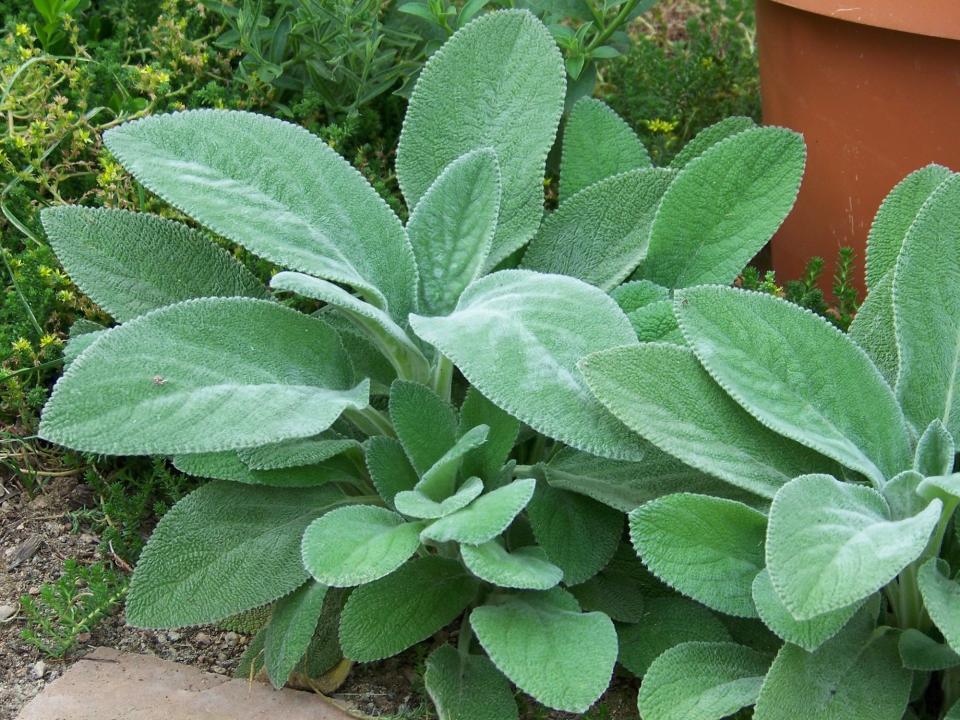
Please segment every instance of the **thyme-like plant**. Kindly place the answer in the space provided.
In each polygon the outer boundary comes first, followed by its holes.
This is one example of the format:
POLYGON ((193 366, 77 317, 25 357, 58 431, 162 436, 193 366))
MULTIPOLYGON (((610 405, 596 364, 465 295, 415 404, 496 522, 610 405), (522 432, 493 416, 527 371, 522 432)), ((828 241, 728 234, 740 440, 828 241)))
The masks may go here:
POLYGON ((957 282, 960 253, 960 176, 933 164, 910 175, 893 190, 879 210, 869 235, 867 270, 868 295, 847 335, 812 313, 773 296, 726 287, 702 286, 678 291, 671 307, 681 333, 673 344, 653 343, 602 351, 580 364, 592 391, 605 407, 641 436, 701 472, 750 494, 746 502, 699 491, 674 493, 645 503, 630 513, 631 540, 644 563, 661 581, 718 612, 760 621, 784 643, 761 653, 744 642, 718 641, 707 622, 651 662, 640 692, 639 709, 645 720, 714 720, 752 704, 755 720, 862 720, 960 718, 960 544, 954 512, 960 502, 960 474, 955 472, 960 413, 957 400, 960 347, 960 291, 957 282))
MULTIPOLYGON (((564 108, 564 61, 547 28, 525 10, 486 13, 456 33, 427 63, 410 100, 397 155, 397 175, 411 214, 405 227, 362 176, 323 142, 293 125, 243 112, 197 111, 145 118, 108 131, 104 142, 141 183, 206 228, 285 268, 265 287, 202 232, 169 220, 121 211, 63 207, 46 210, 42 222, 75 283, 121 324, 109 329, 83 325, 68 344, 69 365, 45 409, 39 433, 48 440, 97 454, 167 455, 185 473, 212 479, 166 513, 143 551, 131 583, 126 620, 137 627, 175 627, 214 622, 257 608, 270 608, 270 620, 254 641, 244 669, 263 664, 274 685, 344 667, 341 658, 366 662, 397 654, 459 620, 457 647, 441 645, 428 658, 425 684, 441 718, 504 720, 518 715, 510 682, 549 707, 582 713, 605 691, 617 660, 640 675, 662 646, 706 619, 717 638, 730 639, 725 626, 705 608, 657 584, 623 543, 623 513, 681 483, 706 492, 723 488, 644 441, 592 396, 576 364, 599 351, 679 336, 669 297, 674 289, 697 283, 730 283, 769 238, 793 204, 804 165, 804 145, 797 134, 735 118, 705 131, 667 168, 654 168, 634 132, 602 103, 585 98, 572 109, 562 143, 559 210, 543 219, 545 165, 564 108), (309 315, 283 304, 294 293, 298 307, 318 307, 309 315)), ((782 455, 798 467, 815 466, 816 454, 798 447, 782 455)))

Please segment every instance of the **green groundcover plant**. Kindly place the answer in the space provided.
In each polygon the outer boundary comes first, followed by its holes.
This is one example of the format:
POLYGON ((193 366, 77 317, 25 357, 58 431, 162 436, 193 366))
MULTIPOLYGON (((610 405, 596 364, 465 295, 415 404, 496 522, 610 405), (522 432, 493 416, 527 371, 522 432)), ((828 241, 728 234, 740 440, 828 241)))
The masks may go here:
POLYGON ((716 611, 759 620, 785 643, 773 654, 700 635, 663 653, 652 662, 640 692, 639 707, 644 719, 717 718, 751 704, 756 720, 960 718, 960 538, 953 515, 960 499, 960 475, 954 471, 960 416, 956 402, 960 348, 960 292, 956 283, 960 241, 960 176, 934 164, 910 175, 894 189, 878 211, 869 236, 866 299, 847 336, 821 318, 776 297, 716 285, 677 291, 672 307, 683 338, 675 344, 653 343, 598 352, 580 363, 589 386, 604 406, 641 436, 694 468, 752 494, 757 500, 746 503, 708 493, 678 492, 649 501, 630 513, 630 538, 647 567, 663 582, 716 611))
MULTIPOLYGON (((728 515, 743 516, 753 544, 734 570, 718 565, 718 588, 762 565, 763 510, 778 485, 803 472, 830 472, 837 464, 802 444, 781 441, 765 467, 742 451, 717 478, 664 452, 592 395, 578 363, 608 351, 684 342, 671 297, 688 285, 731 283, 789 213, 803 172, 806 151, 798 134, 735 117, 705 130, 666 167, 656 168, 632 130, 603 103, 584 98, 569 112, 561 144, 559 208, 543 218, 545 164, 564 112, 564 60, 548 30, 526 10, 487 13, 458 31, 426 64, 412 95, 399 142, 396 173, 411 215, 405 226, 359 173, 316 136, 278 120, 236 111, 192 111, 144 118, 107 131, 105 145, 142 184, 203 227, 284 268, 266 287, 200 230, 147 214, 64 206, 44 211, 42 219, 51 243, 77 286, 119 323, 110 329, 87 322, 75 327, 66 352, 68 365, 44 411, 39 434, 50 441, 95 454, 168 456, 180 471, 211 480, 178 502, 162 519, 141 555, 128 591, 127 621, 136 627, 167 628, 218 622, 253 610, 270 618, 252 643, 244 667, 262 667, 277 687, 295 673, 316 677, 346 659, 363 663, 395 655, 457 622, 456 645, 440 645, 426 660, 425 686, 441 719, 517 718, 513 685, 549 707, 582 713, 605 691, 617 663, 643 677, 661 653, 686 640, 718 642, 754 673, 710 691, 726 709, 753 687, 780 641, 757 620, 749 597, 721 589, 722 601, 663 584, 640 563, 625 537, 624 513, 679 488, 715 497, 723 512, 709 519, 716 529, 728 515)), ((774 432, 732 422, 724 444, 774 442, 774 432)), ((905 448, 884 448, 885 471, 905 448)), ((718 651, 697 645, 704 666, 718 651)))

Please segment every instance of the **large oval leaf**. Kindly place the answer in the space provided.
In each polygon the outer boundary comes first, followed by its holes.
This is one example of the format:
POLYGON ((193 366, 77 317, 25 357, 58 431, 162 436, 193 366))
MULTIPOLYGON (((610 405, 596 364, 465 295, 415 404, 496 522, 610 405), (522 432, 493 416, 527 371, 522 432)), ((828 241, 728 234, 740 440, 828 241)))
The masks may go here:
POLYGON ((270 602, 294 590, 308 578, 300 559, 300 537, 309 523, 323 512, 343 494, 334 488, 290 489, 250 487, 227 482, 211 482, 198 489, 176 504, 161 520, 143 551, 134 573, 126 608, 126 621, 135 627, 170 628, 213 622, 270 602))
POLYGON ((192 298, 222 296, 269 297, 266 289, 243 265, 200 233, 180 223, 151 215, 111 209, 64 206, 44 209, 41 216, 44 228, 57 256, 75 284, 97 304, 121 323, 152 310, 192 298))
POLYGON ((242 112, 218 110, 196 110, 144 118, 109 130, 103 137, 108 148, 143 185, 215 232, 280 265, 353 286, 402 322, 415 306, 417 281, 414 260, 400 221, 362 175, 320 139, 300 127, 268 117, 242 112))
POLYGON ((425 687, 435 707, 439 720, 517 720, 518 711, 511 687, 506 679, 489 659, 482 655, 466 654, 459 652, 450 645, 444 645, 433 652, 427 659, 424 680, 425 687))
POLYGON ((501 168, 502 194, 499 222, 486 265, 491 268, 527 242, 537 229, 543 212, 543 181, 547 153, 552 146, 563 108, 565 89, 565 74, 561 55, 548 30, 531 14, 524 11, 504 11, 485 14, 456 33, 425 65, 411 97, 402 130, 396 162, 398 180, 409 207, 415 207, 433 182, 449 164, 469 151, 491 146, 496 152, 501 168))
POLYGON ((663 169, 649 168, 625 173, 604 179, 577 194, 562 204, 558 210, 546 218, 524 255, 522 267, 543 272, 574 276, 608 291, 626 279, 642 260, 647 250, 650 228, 661 199, 674 177, 674 172, 663 169))
POLYGON ((623 422, 651 442, 690 465, 743 489, 771 499, 780 487, 795 476, 813 471, 830 471, 835 465, 823 456, 764 427, 719 387, 687 348, 662 344, 644 344, 636 347, 618 348, 588 356, 580 366, 594 395, 623 422))
POLYGON ((416 259, 420 277, 419 296, 420 311, 428 315, 442 315, 451 312, 464 289, 480 274, 489 252, 497 226, 501 201, 501 184, 499 163, 495 152, 488 147, 468 153, 451 163, 432 184, 413 210, 406 228, 416 259))
POLYGON ((960 285, 956 280, 960 267, 960 175, 953 175, 936 189, 924 205, 906 236, 895 271, 893 285, 893 314, 900 360, 896 392, 907 418, 918 430, 923 429, 934 419, 940 419, 956 440, 960 439, 960 344, 960 285))
POLYGON ((584 189, 605 178, 635 169, 648 167, 652 165, 648 152, 634 131, 608 105, 594 98, 584 97, 575 104, 571 110, 563 131, 559 195, 562 203, 584 189))
POLYGON ((597 288, 572 278, 520 270, 506 270, 482 278, 471 285, 461 297, 456 310, 450 316, 433 318, 411 316, 411 326, 420 337, 439 348, 486 397, 541 433, 597 455, 626 459, 642 459, 645 444, 602 406, 588 390, 576 363, 587 354, 608 348, 637 343, 632 327, 615 302, 597 288))
POLYGON ((476 608, 471 614, 470 621, 479 641, 498 668, 519 687, 547 706, 571 712, 584 712, 599 698, 609 683, 617 656, 617 637, 612 621, 601 613, 582 613, 574 597, 559 588, 544 592, 531 592, 503 598, 501 602, 476 608))
POLYGON ((804 170, 805 148, 801 135, 782 128, 765 127, 749 129, 720 141, 686 164, 664 195, 651 230, 648 253, 642 268, 642 277, 672 289, 707 283, 727 284, 732 282, 751 258, 766 244, 793 206, 804 170))
POLYGON ((353 388, 352 368, 335 331, 321 321, 268 301, 243 298, 207 298, 187 301, 148 313, 110 331, 73 362, 56 386, 43 414, 39 433, 47 440, 88 452, 123 455, 201 453, 257 446, 297 437, 313 436, 327 429, 346 408, 367 406, 368 381, 353 388))
POLYGON ((676 309, 681 328, 702 365, 725 391, 764 425, 870 477, 878 485, 911 466, 912 458, 905 419, 888 385, 861 349, 830 323, 804 309, 773 296, 731 288, 701 287, 679 291, 676 309))
POLYGON ((859 601, 883 587, 922 553, 939 518, 942 503, 935 499, 918 515, 897 521, 892 519, 888 505, 881 495, 871 488, 837 481, 827 475, 809 475, 796 478, 779 491, 771 507, 766 552, 769 575, 777 595, 796 620, 808 620, 859 601))

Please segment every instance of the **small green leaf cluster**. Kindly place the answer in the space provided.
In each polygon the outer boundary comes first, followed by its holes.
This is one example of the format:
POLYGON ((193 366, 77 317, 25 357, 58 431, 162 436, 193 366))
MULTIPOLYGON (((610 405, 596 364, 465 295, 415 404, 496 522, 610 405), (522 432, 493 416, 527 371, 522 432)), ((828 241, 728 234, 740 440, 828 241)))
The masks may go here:
POLYGON ((688 488, 641 504, 629 516, 631 540, 646 566, 659 580, 715 611, 759 621, 783 643, 775 652, 759 656, 749 642, 718 642, 708 624, 652 661, 640 692, 639 707, 644 719, 718 718, 751 704, 756 720, 955 717, 960 712, 957 669, 960 665, 960 540, 954 515, 960 500, 960 474, 955 472, 960 416, 956 403, 960 352, 960 300, 956 282, 960 252, 960 176, 935 164, 912 173, 893 189, 878 211, 868 237, 867 298, 846 334, 815 314, 774 296, 711 284, 677 291, 671 308, 683 341, 676 345, 652 343, 601 351, 579 364, 596 399, 639 435, 691 467, 751 494, 747 500, 688 488))
MULTIPOLYGON (((670 367, 693 363, 672 300, 693 284, 731 284, 791 210, 803 171, 806 150, 798 134, 735 117, 707 129, 666 167, 655 167, 634 132, 602 102, 582 98, 569 113, 561 142, 559 209, 543 218, 545 168, 564 111, 566 76, 562 55, 547 28, 529 11, 488 12, 460 30, 426 63, 412 95, 399 144, 396 175, 410 214, 405 225, 362 176, 320 139, 291 124, 243 112, 203 110, 148 117, 108 131, 104 143, 141 184, 206 228, 283 268, 266 286, 199 230, 148 214, 67 206, 49 209, 41 217, 51 243, 76 284, 119 324, 113 327, 83 324, 67 346, 68 366, 44 411, 39 434, 49 441, 100 455, 166 455, 181 472, 212 480, 183 498, 163 517, 143 551, 131 583, 126 619, 135 626, 157 628, 205 624, 263 607, 271 614, 244 667, 261 664, 278 687, 294 673, 318 676, 345 659, 364 662, 395 655, 459 619, 458 647, 440 646, 427 659, 426 690, 443 719, 516 718, 513 685, 551 708, 582 713, 605 691, 617 662, 641 676, 664 651, 707 627, 711 645, 693 658, 704 667, 718 651, 754 678, 773 637, 758 624, 737 625, 722 615, 750 617, 750 599, 737 588, 705 607, 666 586, 641 564, 624 538, 624 513, 677 489, 722 496, 706 527, 738 552, 739 564, 711 567, 703 588, 759 573, 765 517, 759 508, 790 478, 802 472, 829 472, 835 465, 799 443, 779 442, 773 429, 730 426, 742 448, 732 457, 721 452, 726 430, 719 422, 705 441, 690 426, 670 429, 717 458, 719 477, 657 448, 579 369, 610 352, 661 348, 670 367), (312 315, 290 308, 293 295, 320 306, 312 315), (727 518, 749 529, 749 541, 722 529, 727 518), (761 649, 741 650, 733 641, 757 636, 761 649)), ((705 376, 677 388, 653 381, 691 411, 733 404, 705 376)), ((716 702, 728 709, 757 682, 732 680, 742 690, 716 702)), ((697 518, 679 506, 675 514, 688 524, 697 518)))

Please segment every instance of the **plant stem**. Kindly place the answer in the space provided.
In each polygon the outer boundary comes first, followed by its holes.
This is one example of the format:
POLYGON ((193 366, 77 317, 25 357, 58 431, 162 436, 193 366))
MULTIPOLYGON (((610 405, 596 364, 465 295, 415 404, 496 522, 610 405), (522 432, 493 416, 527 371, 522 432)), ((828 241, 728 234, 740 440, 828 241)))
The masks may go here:
POLYGON ((453 371, 454 367, 452 362, 442 354, 438 354, 437 361, 432 373, 431 384, 436 393, 444 400, 449 401, 451 397, 452 387, 453 371))
POLYGON ((622 25, 639 2, 639 0, 629 0, 620 10, 617 14, 590 43, 585 50, 586 56, 601 45, 622 25))
POLYGON ((385 435, 389 437, 397 437, 389 421, 384 414, 371 406, 368 406, 362 409, 348 408, 344 411, 344 416, 360 430, 369 436, 381 435, 385 435))
POLYGON ((473 637, 473 631, 469 621, 469 614, 464 614, 459 630, 457 648, 462 657, 468 656, 473 637))
POLYGON ((0 384, 14 377, 34 371, 38 371, 43 369, 55 367, 60 365, 65 361, 61 358, 45 362, 38 365, 30 366, 19 369, 0 376, 0 384))

